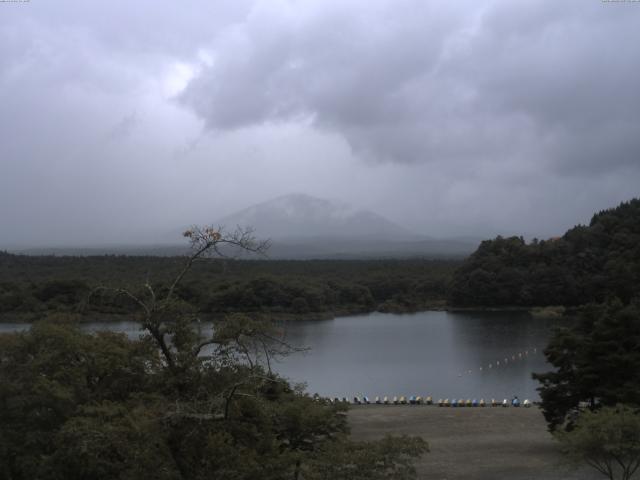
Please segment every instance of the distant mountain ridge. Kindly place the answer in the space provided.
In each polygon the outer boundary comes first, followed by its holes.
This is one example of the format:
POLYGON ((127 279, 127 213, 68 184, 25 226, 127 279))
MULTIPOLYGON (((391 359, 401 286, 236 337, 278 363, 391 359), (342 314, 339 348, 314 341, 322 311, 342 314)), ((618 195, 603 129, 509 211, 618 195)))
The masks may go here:
POLYGON ((420 236, 374 212, 362 209, 356 209, 346 203, 318 198, 304 194, 290 194, 251 206, 221 219, 216 222, 229 228, 237 226, 254 228, 258 235, 275 239, 290 239, 303 240, 313 237, 336 238, 347 238, 370 237, 382 240, 419 240, 420 236))

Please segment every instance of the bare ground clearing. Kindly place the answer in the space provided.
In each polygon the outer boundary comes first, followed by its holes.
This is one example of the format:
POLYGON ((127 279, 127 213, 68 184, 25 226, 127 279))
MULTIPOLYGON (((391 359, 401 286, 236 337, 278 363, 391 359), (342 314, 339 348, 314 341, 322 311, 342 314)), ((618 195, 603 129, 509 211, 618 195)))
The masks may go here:
POLYGON ((380 438, 386 434, 398 434, 419 435, 429 442, 430 452, 424 455, 417 464, 420 479, 446 480, 525 480, 534 479, 565 480, 587 480, 604 478, 594 470, 584 467, 577 470, 568 464, 560 452, 556 443, 548 432, 541 411, 537 408, 443 408, 435 406, 385 405, 363 405, 351 407, 348 416, 354 439, 365 440, 380 438))

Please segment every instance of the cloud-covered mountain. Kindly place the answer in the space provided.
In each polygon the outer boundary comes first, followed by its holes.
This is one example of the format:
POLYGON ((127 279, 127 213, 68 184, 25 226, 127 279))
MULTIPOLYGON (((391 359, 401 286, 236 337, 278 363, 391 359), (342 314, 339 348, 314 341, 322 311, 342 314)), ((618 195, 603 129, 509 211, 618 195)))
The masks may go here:
POLYGON ((381 240, 393 240, 397 241, 418 240, 419 236, 376 213, 366 210, 356 209, 346 203, 318 198, 304 194, 290 194, 254 205, 221 219, 217 223, 231 229, 237 226, 254 228, 258 236, 271 238, 275 240, 294 239, 302 241, 320 237, 348 239, 367 238, 381 240))
POLYGON ((416 234, 372 211, 354 208, 346 203, 318 198, 303 194, 293 194, 283 196, 252 206, 219 220, 217 224, 231 230, 238 226, 254 228, 257 238, 270 238, 273 242, 268 254, 272 258, 354 258, 467 255, 476 248, 478 241, 470 239, 437 239, 416 234))

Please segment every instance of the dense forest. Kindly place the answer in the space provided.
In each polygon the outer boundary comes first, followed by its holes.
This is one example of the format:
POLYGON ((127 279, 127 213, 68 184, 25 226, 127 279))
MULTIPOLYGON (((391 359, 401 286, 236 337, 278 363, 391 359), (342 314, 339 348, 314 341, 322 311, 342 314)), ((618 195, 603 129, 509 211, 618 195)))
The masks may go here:
MULTIPOLYGON (((298 316, 313 316, 369 312, 374 310, 400 312, 444 306, 451 276, 460 263, 456 260, 434 260, 422 259, 400 260, 323 260, 301 261, 267 260, 239 260, 206 258, 195 264, 188 278, 178 288, 177 295, 201 313, 214 315, 237 312, 251 312, 298 316)), ((62 311, 95 315, 128 314, 136 308, 129 298, 104 291, 91 294, 94 289, 101 286, 140 289, 147 280, 158 289, 166 288, 184 264, 184 257, 159 257, 101 256, 78 257, 30 256, 0 253, 0 314, 5 318, 39 318, 43 314, 62 311)))
POLYGON ((616 297, 627 303, 640 292, 640 199, 634 199, 611 209, 602 211, 594 215, 588 226, 579 225, 566 232, 563 237, 526 243, 522 237, 498 238, 482 242, 477 251, 471 255, 455 273, 449 293, 449 303, 456 306, 530 306, 563 305, 572 306, 604 301, 608 298, 616 297))

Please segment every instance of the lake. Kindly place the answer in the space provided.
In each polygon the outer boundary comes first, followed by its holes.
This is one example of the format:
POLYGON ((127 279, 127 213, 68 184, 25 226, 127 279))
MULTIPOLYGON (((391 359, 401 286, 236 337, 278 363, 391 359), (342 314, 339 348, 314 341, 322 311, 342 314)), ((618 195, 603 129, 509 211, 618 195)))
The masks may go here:
MULTIPOLYGON (((390 396, 431 395, 436 398, 511 398, 514 394, 521 398, 538 399, 537 384, 531 378, 531 373, 550 370, 542 353, 556 321, 533 319, 524 312, 488 312, 458 313, 429 311, 412 314, 390 314, 376 313, 336 318, 331 320, 288 322, 282 325, 287 341, 292 345, 310 347, 308 352, 296 353, 275 363, 273 368, 294 382, 306 382, 310 392, 328 396, 390 396)), ((131 322, 102 323, 95 322, 83 327, 91 331, 105 329, 124 332, 132 338, 139 334, 138 324, 131 322)), ((23 324, 0 324, 0 332, 28 328, 23 324)))

